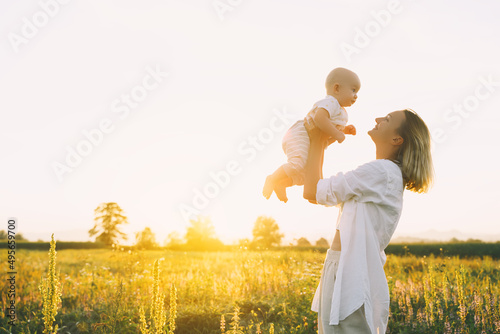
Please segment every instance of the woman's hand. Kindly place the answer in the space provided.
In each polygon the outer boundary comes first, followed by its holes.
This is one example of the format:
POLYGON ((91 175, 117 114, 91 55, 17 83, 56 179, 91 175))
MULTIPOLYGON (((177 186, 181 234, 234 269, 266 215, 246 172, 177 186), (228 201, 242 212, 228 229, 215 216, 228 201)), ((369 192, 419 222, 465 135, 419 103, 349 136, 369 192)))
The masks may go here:
POLYGON ((306 129, 308 133, 311 143, 314 142, 320 142, 323 148, 326 148, 328 145, 329 137, 323 132, 318 128, 315 126, 314 121, 313 119, 309 117, 305 117, 304 120, 304 126, 306 129))
POLYGON ((337 141, 337 140, 331 137, 329 137, 327 141, 326 146, 328 146, 337 141))

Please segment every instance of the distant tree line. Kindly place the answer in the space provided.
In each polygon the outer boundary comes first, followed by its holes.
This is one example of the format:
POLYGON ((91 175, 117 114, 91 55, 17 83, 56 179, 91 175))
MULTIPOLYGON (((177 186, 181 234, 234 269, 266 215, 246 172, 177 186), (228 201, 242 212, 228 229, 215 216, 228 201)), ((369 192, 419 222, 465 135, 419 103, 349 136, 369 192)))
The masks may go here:
MULTIPOLYGON (((169 249, 180 250, 219 250, 224 249, 225 245, 217 238, 214 226, 209 217, 199 216, 190 221, 185 233, 183 237, 177 232, 170 233, 165 241, 164 246, 169 249)), ((127 235, 120 230, 122 226, 129 223, 127 218, 124 212, 117 203, 110 202, 108 203, 101 203, 94 211, 94 226, 89 232, 89 237, 95 237, 95 241, 108 246, 118 245, 122 242, 127 240, 127 235)), ((243 239, 239 241, 239 246, 243 248, 252 249, 267 249, 280 246, 284 236, 274 218, 265 216, 261 216, 256 219, 252 232, 252 239, 243 239)), ((142 231, 135 233, 135 242, 134 247, 140 249, 154 249, 160 247, 153 232, 149 226, 142 231)), ((309 247, 313 245, 305 238, 301 238, 296 241, 296 246, 301 247, 309 247)), ((328 242, 323 237, 316 242, 316 247, 329 247, 328 242)))
MULTIPOLYGON (((162 247, 173 250, 208 251, 228 249, 217 237, 214 226, 209 217, 198 216, 191 220, 183 236, 177 231, 170 233, 161 247, 157 241, 155 235, 149 226, 140 231, 135 233, 135 242, 132 247, 136 249, 156 249, 162 247)), ((88 232, 90 237, 95 237, 95 247, 123 247, 119 245, 128 239, 127 235, 121 231, 122 226, 129 223, 126 214, 116 202, 100 203, 94 211, 94 226, 88 232)), ((280 247, 284 236, 274 218, 260 215, 255 221, 252 232, 252 239, 247 238, 239 240, 238 246, 243 249, 267 249, 280 247)), ((324 237, 317 240, 314 245, 304 236, 295 240, 290 246, 305 249, 326 249, 330 247, 329 243, 324 237)), ((412 244, 413 254, 436 254, 435 248, 426 246, 416 247, 412 244)), ((389 245, 386 252, 398 254, 404 253, 409 248, 403 245, 389 245)), ((461 241, 453 238, 448 244, 481 244, 482 240, 472 239, 461 241)), ((21 233, 16 233, 16 241, 27 241, 21 233)), ((8 238, 7 233, 1 229, 0 234, 0 240, 8 238)), ((71 241, 67 247, 72 247, 71 241)))

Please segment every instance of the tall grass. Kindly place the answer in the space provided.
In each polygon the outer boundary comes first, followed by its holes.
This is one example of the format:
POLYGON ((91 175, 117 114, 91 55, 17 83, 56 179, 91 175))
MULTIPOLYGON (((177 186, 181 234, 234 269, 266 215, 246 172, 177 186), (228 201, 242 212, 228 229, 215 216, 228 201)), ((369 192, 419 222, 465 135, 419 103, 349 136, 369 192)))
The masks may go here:
POLYGON ((386 267, 389 278, 391 294, 391 317, 388 325, 391 333, 500 333, 500 302, 499 295, 500 289, 497 284, 493 288, 491 281, 498 282, 500 278, 500 261, 493 261, 490 257, 462 260, 457 258, 441 257, 418 258, 412 255, 404 257, 390 257, 386 267))
MULTIPOLYGON (((143 330, 182 333, 290 333, 294 334, 317 333, 316 314, 309 309, 317 286, 325 254, 292 250, 255 252, 243 251, 212 253, 193 253, 154 251, 65 250, 58 253, 59 280, 62 288, 61 303, 53 325, 60 327, 58 333, 139 333, 143 330)), ((494 333, 500 331, 500 302, 499 297, 500 261, 489 258, 460 259, 456 257, 417 257, 410 254, 406 256, 389 256, 385 268, 391 293, 388 333, 494 333)), ((18 255, 20 263, 17 286, 19 293, 16 303, 19 322, 14 332, 41 333, 44 329, 43 297, 33 286, 34 278, 40 277, 47 266, 47 253, 21 250, 18 255)), ((14 331, 7 324, 8 319, 3 314, 0 319, 0 334, 14 331)), ((0 298, 0 306, 5 309, 7 300, 0 298)))
POLYGON ((42 301, 43 327, 43 333, 51 334, 56 333, 58 329, 58 325, 53 326, 61 301, 61 289, 59 280, 56 274, 56 243, 54 240, 54 236, 52 233, 49 254, 49 260, 48 273, 46 278, 42 278, 42 282, 39 286, 40 293, 42 301))
POLYGON ((155 334, 166 333, 173 334, 175 329, 176 305, 176 296, 175 285, 171 285, 169 321, 169 327, 167 330, 166 310, 164 309, 165 301, 165 296, 160 287, 160 275, 159 262, 157 259, 154 263, 153 276, 153 282, 151 303, 150 312, 150 322, 146 321, 145 311, 142 305, 139 310, 140 324, 140 330, 142 334, 155 334))

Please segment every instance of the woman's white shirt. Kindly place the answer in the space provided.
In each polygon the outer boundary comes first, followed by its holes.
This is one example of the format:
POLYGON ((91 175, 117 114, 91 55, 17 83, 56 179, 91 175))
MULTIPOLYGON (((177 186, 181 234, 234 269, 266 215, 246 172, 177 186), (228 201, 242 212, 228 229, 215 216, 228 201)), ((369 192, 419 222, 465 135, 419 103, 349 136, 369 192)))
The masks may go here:
MULTIPOLYGON (((385 273, 383 268, 386 258, 384 250, 387 246, 395 230, 401 214, 403 198, 403 185, 402 174, 399 166, 390 160, 378 159, 360 166, 354 170, 346 173, 341 173, 326 179, 319 180, 317 186, 316 199, 318 203, 327 206, 341 206, 336 227, 340 230, 341 245, 342 249, 334 289, 330 318, 330 325, 337 325, 364 304, 366 318, 372 333, 385 333, 389 314, 389 291, 385 273)), ((319 296, 315 296, 312 307, 312 311, 318 311, 319 296)))

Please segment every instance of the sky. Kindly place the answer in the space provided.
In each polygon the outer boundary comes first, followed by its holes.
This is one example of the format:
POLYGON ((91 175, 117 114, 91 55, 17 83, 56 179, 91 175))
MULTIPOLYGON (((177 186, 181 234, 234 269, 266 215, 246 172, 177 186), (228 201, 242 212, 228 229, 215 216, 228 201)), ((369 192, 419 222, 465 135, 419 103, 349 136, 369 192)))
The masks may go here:
POLYGON ((356 72, 362 82, 357 102, 347 109, 350 123, 356 126, 358 134, 328 148, 324 163, 324 177, 351 170, 375 158, 375 147, 366 132, 375 126, 375 118, 399 109, 412 108, 425 120, 432 134, 436 183, 428 194, 404 193, 404 209, 395 235, 416 235, 427 230, 446 231, 454 230, 471 235, 500 235, 497 195, 500 184, 497 132, 500 128, 500 48, 498 41, 500 2, 492 0, 479 2, 412 0, 368 1, 224 0, 158 1, 37 0, 0 2, 0 105, 1 203, 1 229, 6 229, 9 216, 17 218, 18 231, 32 240, 49 240, 53 232, 58 240, 86 241, 94 222, 94 209, 102 202, 117 202, 130 221, 122 230, 131 236, 149 226, 161 244, 172 231, 183 235, 193 215, 209 216, 219 238, 228 244, 252 236, 253 225, 258 216, 273 216, 285 236, 285 244, 304 236, 313 242, 322 237, 332 240, 339 209, 311 204, 302 198, 302 187, 288 188, 289 201, 285 205, 273 195, 268 201, 261 195, 265 177, 286 161, 280 142, 288 127, 307 113, 315 102, 325 96, 324 80, 334 67, 346 67, 356 72))

